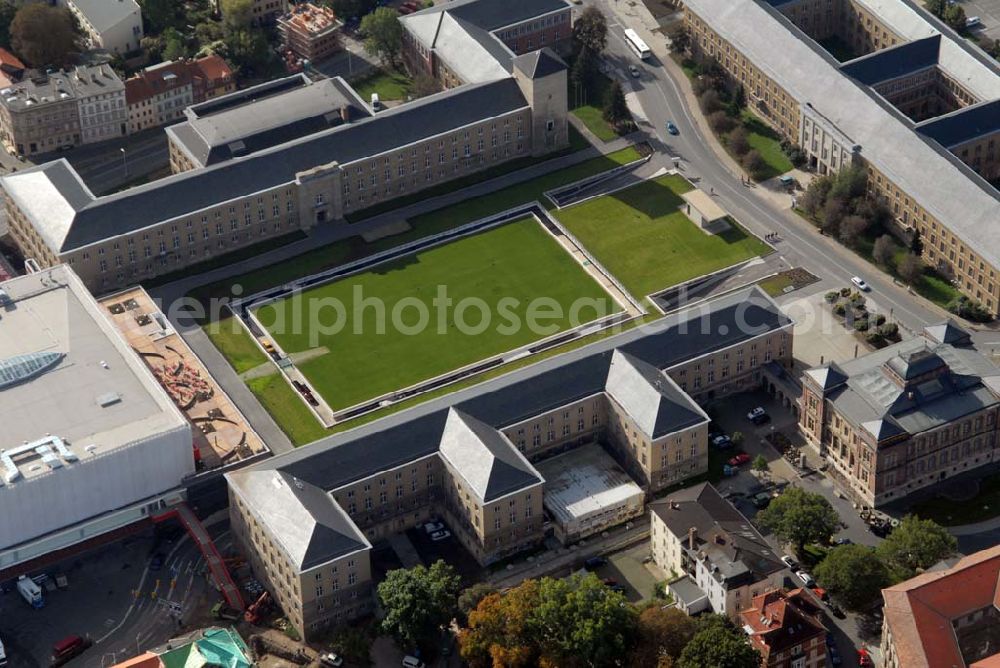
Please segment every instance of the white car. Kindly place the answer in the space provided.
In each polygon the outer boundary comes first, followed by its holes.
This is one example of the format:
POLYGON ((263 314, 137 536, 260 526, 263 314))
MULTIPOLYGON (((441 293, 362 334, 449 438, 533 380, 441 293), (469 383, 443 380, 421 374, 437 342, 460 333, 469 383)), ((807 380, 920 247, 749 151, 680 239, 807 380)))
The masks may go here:
POLYGON ((803 570, 800 570, 795 573, 796 577, 801 580, 806 587, 811 587, 815 585, 815 581, 813 579, 810 574, 809 574, 803 570))
POLYGON ((763 407, 758 406, 752 409, 747 415, 747 419, 751 421, 758 419, 766 413, 763 407))
POLYGON ((424 663, 418 658, 408 655, 403 658, 402 663, 403 668, 426 668, 424 663))
POLYGON ((452 534, 447 530, 438 530, 440 531, 433 532, 430 536, 432 541, 436 541, 434 542, 445 540, 451 537, 452 534))
POLYGON ((343 658, 332 652, 320 655, 320 663, 324 666, 331 668, 340 668, 344 662, 343 658))
POLYGON ((428 522, 423 525, 425 532, 429 535, 442 530, 446 527, 442 522, 428 522))
POLYGON ((781 562, 788 568, 794 571, 798 568, 798 563, 793 557, 786 555, 781 557, 781 562))
POLYGON ((851 278, 851 282, 860 290, 866 292, 871 290, 870 286, 860 277, 855 276, 851 278))

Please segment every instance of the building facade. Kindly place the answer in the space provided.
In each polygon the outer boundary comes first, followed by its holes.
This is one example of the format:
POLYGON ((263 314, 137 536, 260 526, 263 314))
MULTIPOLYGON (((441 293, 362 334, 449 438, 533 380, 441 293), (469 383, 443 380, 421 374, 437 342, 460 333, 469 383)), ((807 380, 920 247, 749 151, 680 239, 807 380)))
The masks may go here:
POLYGON ((235 78, 231 70, 222 58, 215 54, 193 60, 169 61, 148 67, 126 80, 125 84, 128 113, 128 132, 133 133, 171 123, 184 118, 185 107, 234 91, 236 86, 235 78))
POLYGON ((997 459, 997 414, 1000 409, 1000 370, 969 345, 968 335, 951 321, 927 328, 922 336, 884 348, 843 364, 831 364, 804 372, 800 427, 810 443, 821 449, 854 497, 868 506, 882 505, 935 485, 957 474, 990 465, 997 459))
MULTIPOLYGON (((487 565, 539 544, 544 536, 546 481, 533 464, 562 451, 569 476, 577 453, 568 450, 584 445, 606 462, 601 470, 636 471, 635 481, 646 495, 671 482, 702 474, 707 468, 707 415, 671 379, 668 369, 684 365, 705 352, 745 351, 773 334, 788 333, 792 324, 769 298, 755 287, 712 301, 705 310, 668 316, 650 331, 624 333, 543 364, 532 366, 326 439, 228 476, 234 527, 255 568, 270 573, 260 577, 281 590, 276 597, 304 636, 349 616, 342 605, 310 609, 316 567, 324 572, 353 553, 358 587, 367 574, 368 546, 433 519, 442 519, 470 556, 487 565), (349 538, 320 540, 299 529, 323 525, 349 538), (607 417, 615 413, 628 416, 629 435, 616 434, 607 417), (677 477, 660 478, 661 458, 678 471, 677 477), (622 439, 626 448, 612 445, 622 439)), ((564 536, 584 534, 588 526, 608 526, 600 514, 606 511, 622 522, 635 515, 609 498, 598 511, 555 520, 564 536)), ((628 492, 625 505, 631 503, 630 485, 615 484, 610 493, 628 492)), ((356 601, 352 615, 369 610, 356 601)))
POLYGON ((824 668, 828 665, 827 658, 826 629, 822 622, 824 615, 813 598, 802 589, 787 591, 779 589, 766 592, 754 597, 750 607, 740 612, 740 623, 750 639, 751 645, 761 653, 761 668, 824 668))
POLYGON ((128 123, 124 84, 117 76, 108 64, 92 68, 79 67, 75 69, 72 76, 77 94, 77 100, 80 119, 80 137, 83 144, 94 143, 127 135, 128 123))
POLYGON ((86 36, 89 47, 93 49, 103 49, 114 54, 123 55, 139 49, 141 40, 144 36, 141 9, 136 0, 119 0, 112 2, 105 0, 61 0, 59 4, 64 5, 71 11, 86 36))
POLYGON ((701 483, 668 495, 663 499, 649 504, 651 523, 650 541, 654 562, 666 572, 677 574, 681 578, 667 585, 677 593, 683 609, 691 614, 705 610, 726 615, 735 622, 740 622, 740 612, 752 606, 759 595, 782 587, 784 565, 765 540, 747 519, 709 483, 701 483))
POLYGON ((1000 76, 982 55, 958 43, 949 31, 901 1, 841 0, 834 2, 807 0, 775 3, 758 0, 693 0, 685 3, 685 23, 691 36, 691 53, 715 59, 735 85, 744 86, 748 107, 806 153, 810 166, 821 173, 833 173, 846 166, 861 165, 868 171, 868 195, 883 202, 892 213, 899 235, 907 239, 918 232, 925 241, 923 260, 946 276, 967 296, 982 303, 993 315, 1000 311, 1000 256, 990 238, 990 221, 1000 215, 1000 200, 997 196, 998 156, 995 145, 999 124, 1000 76))

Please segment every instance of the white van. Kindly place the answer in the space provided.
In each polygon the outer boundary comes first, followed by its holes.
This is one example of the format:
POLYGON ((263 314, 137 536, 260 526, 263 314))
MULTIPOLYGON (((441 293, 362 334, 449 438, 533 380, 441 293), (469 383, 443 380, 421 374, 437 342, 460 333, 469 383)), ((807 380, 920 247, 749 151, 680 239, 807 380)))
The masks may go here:
POLYGON ((403 658, 402 663, 403 668, 426 668, 425 663, 415 657, 408 655, 403 658))
POLYGON ((980 17, 977 16, 967 17, 965 24, 966 28, 971 28, 977 26, 981 21, 980 17))
POLYGON ((0 642, 0 667, 4 667, 8 665, 7 659, 4 646, 1 639, 0 642))
POLYGON ((371 108, 376 111, 380 110, 382 106, 380 100, 379 93, 375 92, 371 93, 370 104, 371 108))

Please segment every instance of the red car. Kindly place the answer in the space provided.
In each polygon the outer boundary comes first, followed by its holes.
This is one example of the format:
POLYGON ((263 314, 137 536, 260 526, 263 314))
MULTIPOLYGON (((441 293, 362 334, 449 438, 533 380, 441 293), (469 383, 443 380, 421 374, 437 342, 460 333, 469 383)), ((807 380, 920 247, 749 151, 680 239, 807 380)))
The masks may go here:
POLYGON ((733 457, 728 461, 729 465, 735 467, 743 465, 749 463, 751 459, 750 455, 746 453, 742 453, 733 457))
POLYGON ((870 655, 866 649, 863 648, 858 650, 858 663, 860 668, 873 668, 874 664, 872 659, 870 655))

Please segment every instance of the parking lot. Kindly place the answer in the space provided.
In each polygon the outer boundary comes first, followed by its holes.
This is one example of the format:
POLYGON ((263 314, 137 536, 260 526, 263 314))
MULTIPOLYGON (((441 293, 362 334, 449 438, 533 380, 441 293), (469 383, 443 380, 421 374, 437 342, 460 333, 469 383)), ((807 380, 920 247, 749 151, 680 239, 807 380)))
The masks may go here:
POLYGON ((975 37, 984 35, 992 39, 1000 39, 1000 0, 957 0, 963 8, 968 18, 978 16, 981 20, 980 24, 970 30, 975 37))

